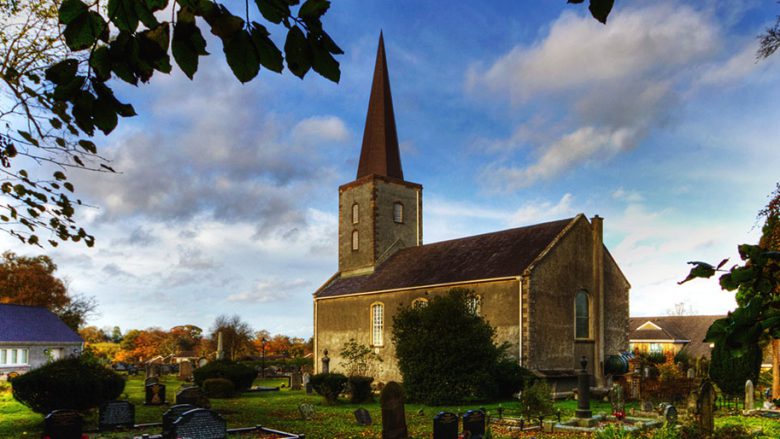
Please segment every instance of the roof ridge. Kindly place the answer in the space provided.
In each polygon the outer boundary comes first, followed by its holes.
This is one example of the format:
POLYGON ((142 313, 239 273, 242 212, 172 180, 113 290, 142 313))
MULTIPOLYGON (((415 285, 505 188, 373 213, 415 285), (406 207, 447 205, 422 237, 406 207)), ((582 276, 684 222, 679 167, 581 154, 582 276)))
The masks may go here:
POLYGON ((49 311, 51 311, 50 309, 44 306, 40 305, 28 305, 12 303, 0 303, 0 306, 12 306, 28 308, 38 308, 45 309, 49 311))

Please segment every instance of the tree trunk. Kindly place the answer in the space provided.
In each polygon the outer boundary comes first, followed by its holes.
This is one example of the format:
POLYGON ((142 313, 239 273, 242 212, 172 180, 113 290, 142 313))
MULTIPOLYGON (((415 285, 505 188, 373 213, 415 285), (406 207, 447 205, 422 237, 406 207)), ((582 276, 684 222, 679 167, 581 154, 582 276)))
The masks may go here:
POLYGON ((772 393, 772 398, 776 399, 780 398, 780 339, 772 339, 773 354, 773 358, 772 362, 773 368, 772 393))

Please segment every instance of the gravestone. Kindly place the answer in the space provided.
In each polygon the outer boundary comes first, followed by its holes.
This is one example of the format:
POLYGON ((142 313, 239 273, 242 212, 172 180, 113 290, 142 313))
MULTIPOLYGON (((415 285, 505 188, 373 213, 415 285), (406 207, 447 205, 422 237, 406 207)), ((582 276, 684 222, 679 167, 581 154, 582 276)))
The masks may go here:
POLYGON ((468 410, 463 416, 463 432, 469 431, 471 439, 482 439, 485 434, 485 413, 481 410, 468 410))
POLYGON ((210 408, 210 403, 203 390, 198 387, 192 386, 190 387, 186 387, 182 389, 176 394, 176 398, 175 400, 176 404, 189 404, 203 408, 210 408))
POLYGON ((330 359, 328 356, 328 351, 326 348, 323 353, 323 356, 321 360, 322 366, 322 373, 329 373, 329 367, 330 359))
POLYGON ((290 386, 292 391, 293 390, 301 390, 302 386, 302 376, 300 372, 301 371, 294 371, 291 376, 290 380, 291 384, 290 386))
POLYGON ((150 384, 145 386, 145 405, 161 405, 166 403, 166 386, 162 384, 150 384))
POLYGON ((449 412, 440 412, 433 418, 433 439, 458 439, 459 423, 459 419, 456 414, 449 412))
POLYGON ((227 439, 227 425, 225 420, 217 413, 207 409, 202 409, 198 408, 185 412, 173 423, 172 430, 173 437, 177 438, 200 439, 227 439))
POLYGON ((678 413, 676 407, 670 403, 664 402, 659 405, 659 414, 664 418, 667 423, 672 424, 676 424, 678 417, 678 413))
POLYGON ((372 420, 369 412, 364 408, 359 408, 353 412, 358 425, 364 426, 368 426, 372 425, 372 420))
POLYGON ((642 400, 640 403, 640 407, 642 411, 646 412, 650 412, 653 411, 653 405, 652 401, 648 400, 642 400))
POLYGON ((179 368, 178 377, 180 380, 187 381, 191 381, 193 378, 193 367, 192 363, 188 360, 184 360, 179 364, 179 368))
POLYGON ((404 395, 402 387, 396 382, 390 381, 384 387, 380 395, 380 400, 382 420, 382 439, 408 439, 408 431, 405 418, 404 399, 404 395))
POLYGON ((754 386, 751 380, 747 380, 745 384, 745 410, 754 410, 754 386))
POLYGON ((146 386, 154 384, 159 384, 160 382, 159 377, 155 376, 150 376, 152 377, 147 377, 144 382, 145 387, 146 386))
POLYGON ((44 436, 48 436, 52 439, 82 439, 83 417, 79 412, 74 410, 54 410, 45 417, 44 422, 44 436))
POLYGON ((304 403, 303 403, 298 406, 299 412, 304 420, 309 420, 313 419, 315 412, 314 413, 314 408, 312 404, 304 403))
POLYGON ((112 401, 102 405, 99 409, 99 430, 103 431, 126 427, 131 429, 135 424, 135 406, 127 401, 112 401))
POLYGON ((308 372, 304 372, 302 376, 302 382, 307 394, 312 394, 313 392, 313 387, 310 381, 311 376, 308 372))
POLYGON ((714 417, 716 392, 710 380, 705 380, 702 384, 699 391, 697 402, 697 415, 699 427, 706 438, 712 437, 714 430, 714 417))
POLYGON ((696 376, 696 372, 694 368, 692 367, 687 370, 687 375, 686 375, 688 379, 694 379, 696 376))
POLYGON ((172 430, 173 424, 183 413, 197 408, 196 406, 188 404, 179 404, 170 407, 167 411, 163 413, 162 420, 162 428, 163 432, 162 435, 164 439, 175 439, 172 435, 172 430))
POLYGON ((198 367, 203 367, 208 364, 208 359, 203 357, 201 357, 198 361, 198 367))

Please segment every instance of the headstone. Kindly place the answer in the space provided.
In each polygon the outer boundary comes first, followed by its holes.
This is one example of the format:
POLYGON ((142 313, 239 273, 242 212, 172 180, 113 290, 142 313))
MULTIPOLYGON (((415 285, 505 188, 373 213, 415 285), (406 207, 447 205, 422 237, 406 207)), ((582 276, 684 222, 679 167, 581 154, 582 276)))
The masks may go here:
POLYGON ((313 387, 310 381, 311 375, 310 373, 306 372, 302 374, 302 382, 307 394, 312 394, 313 392, 313 387))
POLYGON ((364 408, 359 408, 353 412, 358 425, 364 426, 368 426, 372 425, 372 420, 369 412, 364 408))
POLYGON ((709 380, 705 380, 700 387, 697 403, 697 416, 700 429, 705 437, 712 437, 714 430, 714 418, 716 393, 712 384, 709 380))
POLYGON ((198 367, 203 367, 208 364, 208 359, 203 357, 198 360, 198 367))
POLYGON ((321 360, 322 364, 322 373, 329 373, 329 367, 330 359, 328 356, 328 351, 326 348, 323 353, 323 356, 321 360))
POLYGON ((449 412, 440 412, 433 418, 433 439, 458 439, 459 423, 459 419, 456 414, 449 412))
POLYGON ((127 401, 112 401, 102 405, 99 409, 99 430, 103 431, 126 427, 131 428, 135 425, 135 406, 127 401))
POLYGON ((159 384, 160 380, 159 381, 159 377, 155 376, 150 376, 145 379, 144 384, 146 386, 154 384, 159 384))
POLYGON ((301 390, 302 386, 302 376, 300 372, 298 371, 294 371, 291 376, 291 380, 290 378, 291 383, 290 388, 291 386, 291 390, 301 390))
POLYGON ((676 408, 673 404, 669 404, 664 408, 663 415, 667 423, 672 424, 676 424, 678 417, 678 413, 676 408))
POLYGON ((313 405, 306 403, 301 403, 298 408, 302 418, 305 420, 311 420, 314 416, 314 409, 313 405))
POLYGON ((649 412, 653 411, 653 403, 649 400, 642 400, 640 403, 641 410, 645 412, 649 412))
POLYGON ((179 404, 170 407, 167 411, 163 413, 162 420, 162 427, 163 431, 162 435, 164 439, 168 439, 171 438, 173 424, 182 414, 186 412, 197 408, 196 406, 188 404, 179 404))
POLYGON ((482 439, 485 434, 485 413, 481 410, 468 410, 463 416, 463 432, 469 431, 471 439, 482 439))
POLYGON ((44 436, 48 436, 52 439, 82 439, 83 417, 79 412, 74 410, 55 410, 48 414, 44 420, 44 436))
POLYGON ((753 410, 755 401, 754 400, 754 386, 751 380, 747 380, 745 384, 745 410, 753 410))
POLYGON ((187 381, 191 381, 193 377, 193 367, 192 363, 188 360, 184 360, 179 364, 179 368, 178 377, 180 380, 187 381))
POLYGON ((382 420, 382 439, 408 439, 408 431, 405 418, 404 399, 404 395, 402 387, 397 382, 389 381, 382 390, 380 397, 382 420))
POLYGON ((686 375, 688 379, 694 379, 696 376, 696 372, 694 368, 692 367, 687 370, 687 375, 686 375))
POLYGON ((145 386, 145 405, 161 405, 166 403, 166 386, 162 384, 150 384, 145 386))
POLYGON ((173 437, 177 438, 198 439, 226 439, 227 435, 227 428, 226 421, 218 414, 210 410, 198 408, 185 412, 173 423, 172 430, 173 437))
POLYGON ((182 389, 176 394, 176 398, 175 400, 176 404, 189 404, 203 408, 210 408, 210 403, 201 388, 192 386, 193 387, 186 387, 182 389))

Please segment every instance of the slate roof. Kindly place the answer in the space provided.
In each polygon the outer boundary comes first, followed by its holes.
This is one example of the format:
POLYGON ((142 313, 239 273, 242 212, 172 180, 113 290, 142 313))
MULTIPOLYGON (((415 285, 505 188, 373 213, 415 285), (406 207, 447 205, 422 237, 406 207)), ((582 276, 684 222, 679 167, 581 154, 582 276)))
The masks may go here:
POLYGON ((629 318, 629 337, 630 341, 655 340, 690 340, 683 349, 687 353, 692 357, 696 358, 703 355, 709 357, 710 351, 709 343, 704 342, 707 331, 714 321, 725 317, 725 315, 706 315, 704 316, 667 316, 633 317, 629 318), (638 330, 636 329, 648 321, 650 321, 663 329, 660 330, 638 330))
POLYGON ((82 343, 83 339, 63 322, 54 314, 46 308, 20 305, 0 304, 0 342, 44 342, 67 343, 82 343))
POLYGON ((456 282, 496 278, 520 275, 553 241, 575 218, 551 222, 402 249, 391 256, 372 273, 368 275, 343 278, 336 276, 315 293, 316 298, 332 297, 360 293, 456 282))

